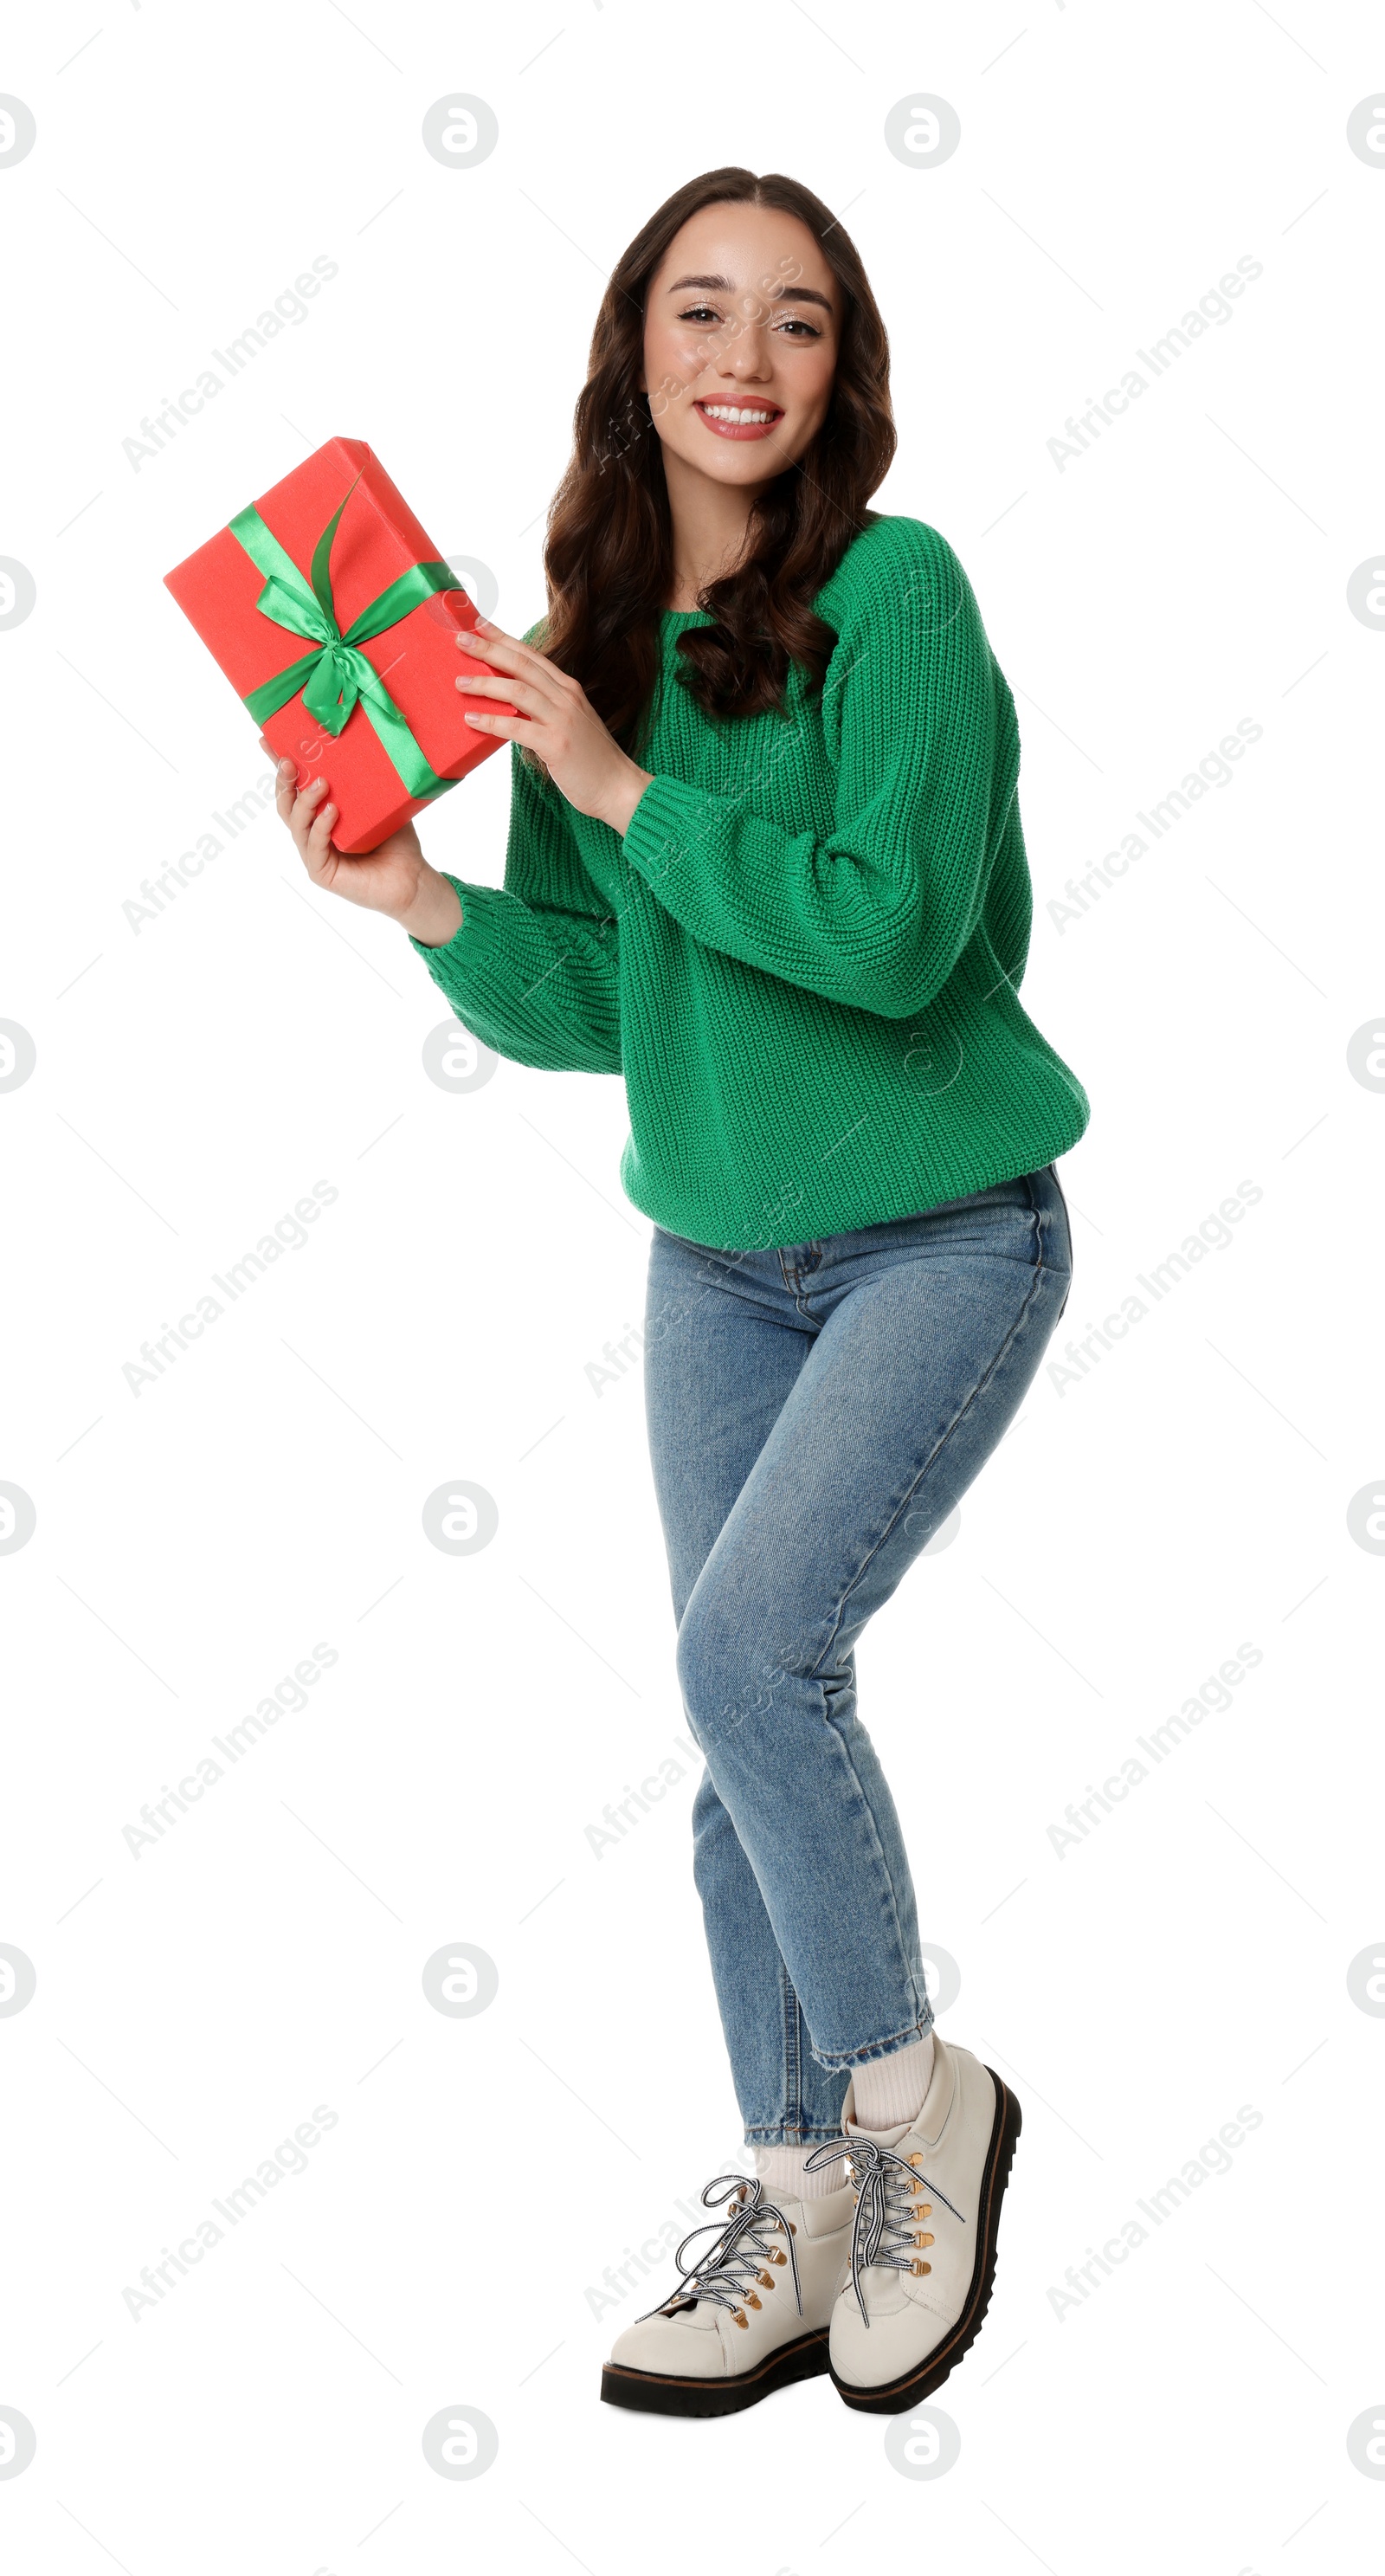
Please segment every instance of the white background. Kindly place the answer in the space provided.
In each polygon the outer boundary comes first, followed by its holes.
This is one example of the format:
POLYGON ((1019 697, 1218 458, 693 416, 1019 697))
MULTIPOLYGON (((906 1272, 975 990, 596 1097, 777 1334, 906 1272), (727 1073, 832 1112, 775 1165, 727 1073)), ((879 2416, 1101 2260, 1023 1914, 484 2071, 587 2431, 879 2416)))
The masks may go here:
MULTIPOLYGON (((1 551, 33 574, 34 612, 2 633, 11 914, 0 1012, 33 1034, 36 1071, 0 1101, 9 1221, 7 1396, 0 1474, 34 1498, 35 1535, 0 1563, 11 1656, 1 1936, 35 1964, 34 2000, 0 2024, 9 2150, 1 2401, 33 2424, 37 2455, 0 2493, 16 2571, 379 2571, 723 2566, 796 2576, 837 2563, 1301 2573, 1374 2564, 1385 2490, 1348 2457, 1348 2426, 1385 2404, 1375 2172, 1384 2025, 1349 1996, 1348 1964, 1383 1935, 1372 1641, 1385 1568, 1348 1530, 1349 1502, 1378 1476, 1379 1097, 1346 1056, 1381 1001, 1377 882, 1380 635, 1349 610, 1346 584, 1380 542, 1377 250, 1385 177, 1348 148, 1346 120, 1382 73, 1378 23, 1353 6, 946 7, 636 6, 179 9, 82 0, 13 23, 0 81, 37 119, 35 148, 1 175, 10 358, 1 551), (938 2403, 961 2432, 956 2467, 917 2482, 821 2379, 725 2424, 664 2423, 596 2402, 609 2340, 672 2276, 596 2315, 586 2294, 740 2152, 686 1847, 693 1774, 600 1859, 585 1831, 683 1728, 636 1367, 596 1394, 586 1369, 640 1317, 649 1226, 620 1196, 621 1084, 506 1065, 468 1094, 430 1083, 420 1053, 446 1008, 396 929, 307 894, 271 811, 142 924, 122 908, 264 772, 252 728, 160 577, 329 434, 367 437, 441 548, 485 563, 511 631, 542 612, 542 535, 605 274, 671 189, 723 161, 796 174, 847 222, 890 327, 900 453, 876 506, 929 519, 960 551, 1019 706, 1036 914, 1025 1004, 1091 1092, 1092 1125, 1061 1173, 1075 1215, 1076 1281, 1062 1332, 1085 1333, 1244 1179, 1264 1193, 1245 1221, 1074 1387, 1041 1378, 944 1552, 916 1566, 859 1651, 862 1706, 902 1802, 926 1937, 962 1969, 944 2029, 1006 2072, 1026 2112, 989 2322, 938 2403), (339 1193, 309 1235, 137 1396, 122 1368, 319 1179, 339 1193), (1047 1829, 1247 1640, 1264 1660, 1129 1799, 1060 1859, 1047 1829), (322 1640, 339 1658, 276 1729, 137 1859, 122 1830, 322 1640), (1264 274, 1088 451, 1059 472, 1047 442, 1245 256, 1264 274), (340 270, 309 309, 138 470, 122 444, 319 255, 340 270), (1264 730, 1235 773, 1061 931, 1046 910, 1244 717, 1264 730), (135 2319, 121 2294, 322 2104, 337 2124, 250 2216, 135 2319), (1059 2316, 1047 2295, 1246 2104, 1262 2124, 1123 2267, 1059 2316), (494 108, 499 145, 473 169, 440 166, 420 127, 451 81, 494 108), (962 145, 941 168, 901 164, 883 130, 912 83, 957 109, 962 145), (495 1496, 498 1536, 464 1559, 427 1543, 423 1499, 461 1477, 495 1496), (462 1940, 496 1962, 497 2000, 469 2019, 431 2009, 422 1964, 462 1940), (428 2466, 423 2425, 462 2405, 497 2428, 495 2465, 463 2483, 428 2466)), ((508 796, 504 753, 426 819, 435 862, 498 882, 508 796)))

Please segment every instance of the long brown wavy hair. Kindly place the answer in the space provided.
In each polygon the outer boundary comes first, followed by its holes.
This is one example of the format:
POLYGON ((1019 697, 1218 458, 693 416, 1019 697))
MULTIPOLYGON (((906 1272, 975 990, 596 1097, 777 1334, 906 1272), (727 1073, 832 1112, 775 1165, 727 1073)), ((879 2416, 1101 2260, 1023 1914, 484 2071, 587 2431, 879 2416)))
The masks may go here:
POLYGON ((819 433, 800 459, 782 472, 752 506, 744 558, 736 569, 706 586, 698 602, 716 622, 680 634, 681 681, 709 717, 749 716, 782 706, 791 662, 805 669, 809 690, 820 689, 836 636, 810 604, 870 515, 866 507, 893 460, 897 441, 888 391, 888 336, 858 253, 839 221, 810 189, 787 176, 730 166, 690 179, 661 205, 626 249, 612 272, 595 322, 586 381, 575 405, 573 454, 550 508, 544 558, 549 606, 540 649, 578 681, 616 740, 633 754, 650 707, 660 659, 660 615, 673 580, 672 526, 661 449, 647 394, 639 391, 647 290, 676 233, 695 212, 718 201, 773 208, 800 219, 811 230, 842 291, 843 317, 831 403, 819 433))

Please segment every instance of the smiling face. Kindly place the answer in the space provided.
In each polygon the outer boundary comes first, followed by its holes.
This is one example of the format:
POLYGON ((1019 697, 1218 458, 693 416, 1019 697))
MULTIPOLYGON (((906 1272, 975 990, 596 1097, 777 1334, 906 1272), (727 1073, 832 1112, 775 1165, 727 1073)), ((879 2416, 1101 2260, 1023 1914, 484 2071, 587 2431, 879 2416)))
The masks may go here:
POLYGON ((679 229, 650 283, 646 303, 641 391, 647 390, 672 489, 690 474, 753 494, 805 454, 827 415, 835 376, 842 314, 842 290, 809 229, 799 218, 771 208, 724 201, 702 208, 679 229))

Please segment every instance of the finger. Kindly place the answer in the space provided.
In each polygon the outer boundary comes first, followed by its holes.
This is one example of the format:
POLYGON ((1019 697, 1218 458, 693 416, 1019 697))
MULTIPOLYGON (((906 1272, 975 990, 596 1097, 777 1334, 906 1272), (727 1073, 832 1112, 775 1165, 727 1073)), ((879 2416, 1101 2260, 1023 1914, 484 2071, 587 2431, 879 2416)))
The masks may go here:
POLYGON ((468 709, 465 720, 478 729, 498 736, 503 739, 516 740, 542 752, 545 729, 540 723, 522 718, 518 720, 468 709))
POLYGON ((321 799, 327 793, 327 783, 324 776, 319 775, 304 785, 297 795, 295 801, 295 818, 306 823, 310 821, 321 799))
POLYGON ((525 678, 500 677, 488 678, 471 675, 459 675, 455 683, 456 689, 470 696, 498 698, 509 702, 534 717, 551 710, 551 702, 538 687, 525 678))
POLYGON ((519 687, 492 684, 488 691, 485 680, 474 674, 468 674, 476 693, 507 696, 514 705, 524 703, 532 714, 556 714, 565 701, 569 683, 552 662, 518 640, 492 627, 485 636, 469 631, 457 636, 458 647, 467 652, 475 641, 485 644, 488 658, 497 672, 513 673, 529 692, 523 699, 519 687))
POLYGON ((475 628, 460 630, 456 638, 459 649, 472 653, 474 657, 493 660, 499 668, 532 667, 536 675, 541 668, 552 674, 554 667, 543 656, 519 639, 492 625, 479 623, 475 628))
POLYGON ((301 851, 306 854, 310 829, 322 799, 326 793, 326 780, 318 778, 305 787, 294 801, 289 819, 294 838, 301 851))
POLYGON ((285 758, 276 761, 275 784, 275 798, 276 810, 281 820, 289 821, 295 793, 296 765, 291 759, 285 758))
POLYGON ((335 803, 330 800, 320 807, 308 836, 308 849, 311 857, 319 866, 325 862, 330 853, 331 833, 338 811, 335 803))

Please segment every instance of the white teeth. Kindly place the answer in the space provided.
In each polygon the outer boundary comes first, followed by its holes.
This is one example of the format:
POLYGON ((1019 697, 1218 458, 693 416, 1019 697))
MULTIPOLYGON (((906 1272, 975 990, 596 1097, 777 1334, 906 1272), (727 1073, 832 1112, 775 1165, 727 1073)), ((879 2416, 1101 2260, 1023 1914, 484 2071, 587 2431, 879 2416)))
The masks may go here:
POLYGON ((767 423, 778 415, 772 412, 732 407, 704 402, 700 407, 711 417, 737 425, 767 423))

